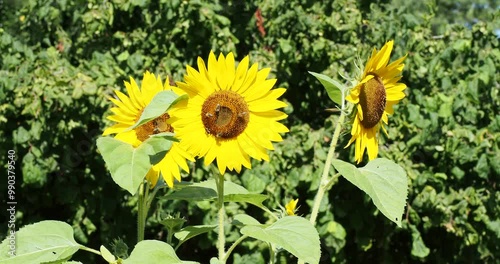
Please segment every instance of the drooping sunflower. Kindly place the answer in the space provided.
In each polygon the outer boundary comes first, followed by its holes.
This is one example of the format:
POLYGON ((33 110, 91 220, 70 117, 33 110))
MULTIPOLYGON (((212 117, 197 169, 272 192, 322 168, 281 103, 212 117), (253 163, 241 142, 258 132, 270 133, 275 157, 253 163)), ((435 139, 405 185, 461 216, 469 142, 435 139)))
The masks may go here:
POLYGON ((272 143, 282 141, 281 133, 289 132, 288 128, 277 121, 285 119, 288 115, 276 109, 286 107, 286 103, 277 99, 287 90, 283 88, 272 89, 277 79, 266 79, 270 71, 270 67, 258 71, 258 63, 253 64, 249 69, 249 56, 245 57, 236 67, 234 56, 231 52, 225 56, 220 54, 218 60, 212 51, 208 59, 208 65, 199 57, 197 61, 198 70, 187 65, 187 73, 184 77, 184 82, 177 82, 178 87, 188 94, 188 99, 179 108, 175 109, 175 116, 183 118, 174 120, 176 127, 176 133, 186 146, 187 151, 194 156, 204 157, 205 166, 216 160, 218 168, 221 174, 225 173, 226 169, 240 172, 242 165, 247 168, 251 168, 250 158, 269 161, 267 150, 274 150, 272 143))
MULTIPOLYGON (((115 89, 115 93, 118 98, 108 98, 116 105, 110 110, 115 114, 106 118, 117 123, 108 128, 103 133, 104 136, 116 133, 115 138, 130 144, 135 147, 138 146, 152 135, 165 132, 174 132, 174 128, 169 114, 171 110, 157 118, 134 129, 130 130, 127 129, 138 121, 144 109, 158 92, 172 90, 168 78, 163 85, 161 79, 147 71, 144 74, 140 90, 134 79, 130 76, 130 82, 125 82, 127 95, 115 89)), ((146 178, 151 184, 151 186, 155 186, 159 178, 160 173, 169 187, 173 187, 174 179, 181 180, 179 167, 189 173, 189 168, 185 159, 194 160, 181 146, 179 142, 174 142, 163 159, 157 164, 153 166, 147 174, 146 178)), ((171 109, 176 107, 174 105, 171 109)))
POLYGON ((355 160, 359 164, 362 160, 366 148, 369 160, 375 159, 378 154, 378 138, 381 127, 387 135, 387 133, 382 123, 388 124, 388 116, 394 113, 393 106, 405 97, 404 89, 407 88, 405 84, 399 82, 402 76, 402 71, 404 67, 403 61, 406 57, 406 55, 389 64, 390 55, 393 48, 393 40, 386 43, 379 52, 375 47, 367 62, 359 81, 351 91, 346 100, 356 105, 356 111, 351 132, 352 136, 346 147, 355 142, 355 160))

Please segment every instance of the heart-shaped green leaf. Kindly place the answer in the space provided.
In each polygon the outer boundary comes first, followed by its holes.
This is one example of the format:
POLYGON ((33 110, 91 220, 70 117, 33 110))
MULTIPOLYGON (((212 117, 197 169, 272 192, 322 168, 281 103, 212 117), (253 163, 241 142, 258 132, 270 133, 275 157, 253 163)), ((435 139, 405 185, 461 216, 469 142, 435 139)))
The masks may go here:
POLYGON ((144 109, 138 121, 132 126, 128 129, 133 129, 154 119, 162 115, 167 112, 170 107, 178 102, 187 98, 187 95, 178 96, 175 92, 171 91, 161 91, 156 94, 148 105, 144 109))
POLYGON ((177 245, 177 247, 181 244, 190 239, 201 234, 206 233, 211 231, 217 227, 217 225, 200 225, 196 226, 188 226, 175 233, 174 235, 178 240, 179 238, 179 245, 177 245))
POLYGON ((301 260, 308 263, 319 263, 321 253, 319 236, 314 226, 307 220, 301 217, 295 216, 287 216, 280 219, 268 227, 253 225, 244 226, 240 231, 242 234, 270 243, 272 243, 283 248, 301 260))
MULTIPOLYGON (((214 199, 217 199, 217 188, 216 183, 214 179, 209 180, 196 183, 191 183, 183 182, 175 186, 175 191, 163 197, 163 199, 175 200, 179 199, 181 200, 198 201, 214 199)), ((241 186, 232 182, 226 181, 224 183, 224 194, 225 196, 233 194, 249 194, 248 190, 241 186)))
POLYGON ((341 106, 343 105, 342 103, 344 99, 345 90, 345 86, 341 84, 337 81, 325 75, 313 72, 308 72, 319 80, 326 90, 328 95, 332 101, 336 103, 337 105, 341 106))
POLYGON ((379 158, 369 162, 366 166, 358 169, 352 164, 339 160, 333 160, 332 163, 336 170, 349 181, 369 195, 376 206, 387 218, 401 227, 401 220, 406 202, 408 187, 406 172, 397 164, 385 158, 379 158))
POLYGON ((171 246, 164 242, 156 240, 143 240, 136 245, 130 255, 130 257, 122 261, 123 264, 132 264, 155 263, 184 264, 193 264, 198 262, 187 261, 183 261, 178 258, 174 250, 171 246))
POLYGON ((27 263, 36 263, 55 262, 60 263, 70 258, 81 246, 74 240, 72 227, 66 223, 58 221, 48 220, 25 226, 13 234, 15 243, 13 248, 11 240, 9 236, 0 244, 0 263, 8 264, 27 263), (15 256, 8 254, 14 250, 15 256))
POLYGON ((97 146, 110 172, 113 179, 118 185, 134 195, 147 173, 155 163, 159 162, 170 148, 172 143, 167 137, 154 137, 147 140, 136 148, 129 144, 111 137, 100 137, 97 141, 97 146))

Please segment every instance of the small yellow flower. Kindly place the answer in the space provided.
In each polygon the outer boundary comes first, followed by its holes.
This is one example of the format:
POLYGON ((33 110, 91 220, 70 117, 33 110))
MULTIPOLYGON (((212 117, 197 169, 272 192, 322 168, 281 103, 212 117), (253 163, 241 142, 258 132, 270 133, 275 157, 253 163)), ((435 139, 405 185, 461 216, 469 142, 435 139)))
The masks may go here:
POLYGON ((291 216, 295 216, 296 208, 297 204, 299 200, 300 199, 294 199, 296 200, 291 200, 285 207, 287 215, 291 216))
POLYGON ((367 151, 369 160, 375 159, 378 154, 378 141, 379 131, 381 127, 387 135, 387 133, 382 123, 388 124, 388 116, 394 113, 393 106, 406 96, 403 91, 406 87, 405 83, 400 83, 401 75, 404 66, 403 61, 406 57, 406 55, 393 62, 388 64, 393 46, 393 41, 391 40, 384 45, 380 51, 374 49, 371 56, 367 62, 360 80, 347 97, 346 100, 356 105, 356 114, 354 118, 351 133, 352 136, 346 147, 355 142, 355 159, 358 164, 362 161, 365 148, 367 151))
POLYGON ((186 144, 188 152, 195 156, 204 157, 205 166, 216 160, 218 168, 221 174, 225 173, 226 169, 240 171, 242 166, 251 168, 250 158, 269 161, 267 150, 274 150, 272 143, 282 141, 281 133, 289 132, 288 128, 277 121, 285 119, 287 115, 277 109, 287 105, 278 99, 286 90, 282 88, 272 89, 277 79, 266 79, 270 71, 269 67, 258 71, 258 65, 254 64, 249 68, 249 56, 245 57, 236 67, 234 56, 231 52, 227 56, 221 55, 217 58, 212 51, 208 59, 208 68, 202 59, 198 57, 198 70, 188 66, 184 82, 177 82, 178 87, 188 94, 188 100, 172 113, 183 118, 175 121, 177 136, 186 144))
MULTIPOLYGON (((167 91, 173 89, 169 85, 168 77, 163 86, 160 77, 156 78, 154 74, 146 72, 143 78, 140 90, 134 79, 130 77, 130 82, 124 82, 128 96, 117 90, 114 92, 119 99, 109 98, 116 106, 110 109, 115 114, 106 118, 117 123, 103 131, 104 136, 116 133, 115 138, 130 144, 135 147, 138 146, 152 135, 165 132, 174 132, 175 128, 172 124, 172 119, 170 115, 171 109, 175 109, 175 105, 166 113, 159 117, 132 130, 127 130, 138 121, 143 111, 157 93, 161 91, 167 91)), ((181 180, 179 166, 185 171, 189 173, 189 168, 185 159, 194 160, 181 146, 179 142, 173 142, 172 146, 163 159, 151 168, 146 177, 154 188, 159 178, 160 173, 169 187, 173 187, 174 179, 181 180)))

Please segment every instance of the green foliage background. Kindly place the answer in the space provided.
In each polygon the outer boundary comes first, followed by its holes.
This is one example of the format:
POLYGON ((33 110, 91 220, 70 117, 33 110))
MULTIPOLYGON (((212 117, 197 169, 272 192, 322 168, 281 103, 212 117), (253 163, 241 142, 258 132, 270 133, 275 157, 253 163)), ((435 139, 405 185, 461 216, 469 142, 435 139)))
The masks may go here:
MULTIPOLYGON (((132 247, 136 239, 135 200, 113 182, 96 150, 95 140, 109 123, 104 119, 111 104, 107 99, 114 89, 124 89, 123 81, 131 76, 138 80, 146 70, 180 81, 187 65, 195 65, 197 55, 206 59, 210 50, 235 53, 239 59, 248 54, 262 67, 271 67, 280 87, 289 88, 284 98, 291 105, 284 110, 290 115, 285 124, 292 130, 271 154, 271 163, 254 163, 254 168, 231 178, 253 192, 268 194, 267 207, 276 208, 294 198, 300 198, 299 214, 306 216, 310 211, 336 117, 323 109, 335 107, 319 83, 307 71, 319 72, 335 78, 354 73, 356 59, 366 60, 374 46, 379 48, 389 39, 395 39, 394 58, 408 54, 403 81, 408 85, 407 96, 397 107, 388 129, 389 136, 381 146, 380 156, 392 159, 404 167, 410 178, 408 205, 401 230, 382 216, 366 195, 342 178, 332 189, 320 210, 318 229, 322 238, 322 263, 370 262, 493 263, 500 258, 500 194, 498 185, 500 172, 499 135, 500 131, 498 66, 500 62, 499 39, 494 30, 500 30, 499 7, 494 1, 431 1, 391 1, 341 0, 330 3, 303 0, 285 1, 157 1, 143 0, 83 1, 79 0, 25 1, 3 0, 0 7, 0 151, 5 158, 0 159, 0 166, 6 175, 7 150, 14 149, 17 154, 16 173, 17 227, 45 219, 64 220, 75 228, 77 241, 97 249, 102 244, 108 246, 118 237, 132 247), (255 10, 261 10, 265 35, 257 28, 255 10)), ((189 224, 214 224, 215 206, 205 202, 193 203, 160 201, 153 208, 145 237, 164 240, 166 235, 157 219, 167 213, 184 215, 189 224)), ((181 259, 206 262, 215 254, 215 233, 186 242, 177 250, 181 259)), ((265 245, 248 239, 234 252, 234 263, 263 263, 269 258, 265 245)), ((256 207, 230 204, 227 209, 229 217, 245 211, 263 222, 268 218, 256 207)), ((209 176, 210 169, 199 164, 185 180, 199 181, 209 176)), ((73 258, 88 263, 100 262, 91 253, 79 253, 73 258)), ((338 147, 340 158, 352 161, 353 150, 338 147)), ((0 185, 1 203, 6 205, 6 183, 0 185)), ((293 261, 287 253, 281 253, 278 260, 283 263, 293 261)), ((8 225, 1 224, 0 239, 4 238, 8 225)), ((341 144, 346 145, 350 133, 346 129, 341 144)), ((7 219, 7 211, 1 210, 2 219, 7 219)))

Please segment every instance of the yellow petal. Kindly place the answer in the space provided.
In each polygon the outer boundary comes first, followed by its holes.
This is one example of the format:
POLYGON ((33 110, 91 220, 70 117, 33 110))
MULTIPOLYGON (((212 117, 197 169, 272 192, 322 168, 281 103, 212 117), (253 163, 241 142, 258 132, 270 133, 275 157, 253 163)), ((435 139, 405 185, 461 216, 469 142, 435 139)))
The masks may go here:
POLYGON ((249 63, 249 58, 250 57, 246 56, 245 57, 238 65, 235 74, 234 82, 232 88, 233 91, 240 93, 241 88, 247 74, 248 67, 249 63))

